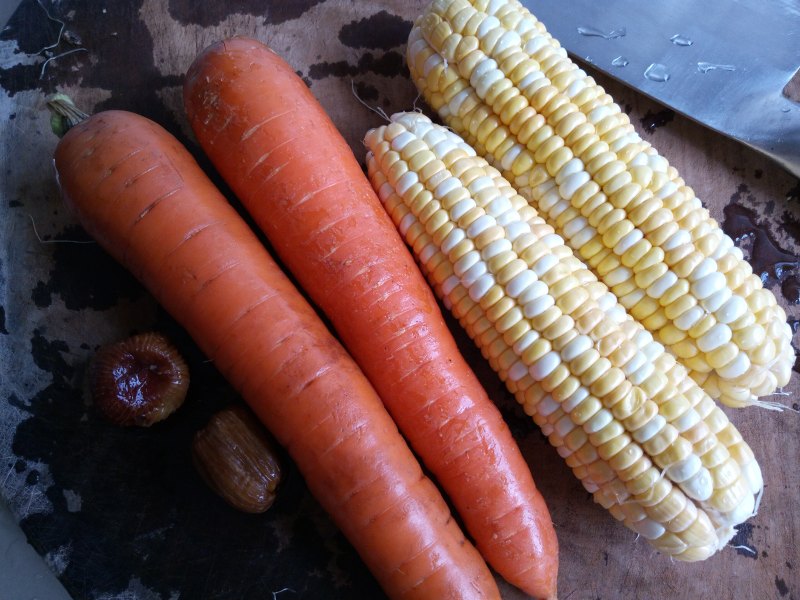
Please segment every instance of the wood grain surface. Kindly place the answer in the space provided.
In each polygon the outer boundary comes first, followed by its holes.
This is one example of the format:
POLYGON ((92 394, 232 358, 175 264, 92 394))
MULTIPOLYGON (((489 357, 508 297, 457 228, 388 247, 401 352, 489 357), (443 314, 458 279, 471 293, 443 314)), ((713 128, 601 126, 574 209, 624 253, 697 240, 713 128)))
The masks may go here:
MULTIPOLYGON (((88 239, 62 205, 50 163, 56 139, 50 132, 44 97, 57 90, 70 94, 79 106, 91 111, 113 108, 134 110, 159 122, 185 142, 208 169, 189 132, 181 103, 181 77, 197 52, 211 42, 237 33, 257 37, 281 53, 308 83, 363 162, 362 134, 384 121, 380 114, 423 107, 404 66, 404 44, 412 22, 425 3, 420 0, 105 0, 25 0, 0 37, 0 358, 0 492, 31 542, 75 598, 116 599, 382 598, 374 580, 310 495, 292 465, 276 505, 262 517, 235 513, 206 489, 190 464, 189 440, 215 410, 237 399, 191 341, 136 283, 88 239), (190 361, 194 380, 186 406, 165 423, 149 430, 114 429, 93 412, 83 379, 87 361, 98 345, 150 328, 166 331, 190 361)), ((450 320, 460 346, 508 420, 552 512, 561 545, 560 599, 581 599, 800 598, 800 415, 793 411, 727 410, 762 464, 766 486, 759 513, 742 526, 730 546, 702 564, 681 564, 659 554, 597 506, 463 335, 450 320)), ((800 321, 800 183, 766 159, 657 105, 630 90, 599 78, 630 116, 638 131, 675 165, 779 298, 796 330, 800 321)), ((799 410, 797 374, 784 394, 770 399, 799 410)), ((519 592, 501 583, 505 599, 523 598, 519 592)))

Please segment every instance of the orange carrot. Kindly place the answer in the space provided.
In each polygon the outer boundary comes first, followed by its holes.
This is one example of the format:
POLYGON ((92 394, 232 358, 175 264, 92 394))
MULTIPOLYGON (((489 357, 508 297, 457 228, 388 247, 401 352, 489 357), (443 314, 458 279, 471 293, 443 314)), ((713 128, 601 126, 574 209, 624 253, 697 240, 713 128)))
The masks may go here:
POLYGON ((236 37, 209 47, 196 59, 185 79, 184 100, 190 123, 202 147, 267 236, 284 263, 330 319, 345 345, 369 378, 407 439, 448 493, 485 558, 505 578, 534 596, 555 597, 557 566, 557 542, 547 508, 532 479, 530 471, 501 416, 458 351, 432 293, 349 148, 305 84, 279 56, 257 41, 236 37))
POLYGON ((428 480, 365 376, 270 257, 251 230, 211 183, 179 142, 157 125, 140 116, 116 111, 97 114, 68 132, 56 149, 55 162, 64 195, 86 228, 109 253, 131 270, 188 332, 293 457, 316 498, 331 515, 391 597, 427 599, 499 598, 497 587, 480 555, 464 538, 435 486, 428 480))

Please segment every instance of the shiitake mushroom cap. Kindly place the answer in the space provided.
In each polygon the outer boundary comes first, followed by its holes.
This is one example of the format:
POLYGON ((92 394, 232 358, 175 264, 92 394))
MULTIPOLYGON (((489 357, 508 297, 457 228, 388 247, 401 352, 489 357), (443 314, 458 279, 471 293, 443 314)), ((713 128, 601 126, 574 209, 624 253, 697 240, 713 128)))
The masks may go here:
POLYGON ((150 332, 137 335, 100 348, 91 361, 89 367, 89 380, 91 393, 95 407, 110 422, 124 426, 150 426, 164 419, 180 407, 185 399, 189 384, 189 368, 177 350, 162 334, 150 332))

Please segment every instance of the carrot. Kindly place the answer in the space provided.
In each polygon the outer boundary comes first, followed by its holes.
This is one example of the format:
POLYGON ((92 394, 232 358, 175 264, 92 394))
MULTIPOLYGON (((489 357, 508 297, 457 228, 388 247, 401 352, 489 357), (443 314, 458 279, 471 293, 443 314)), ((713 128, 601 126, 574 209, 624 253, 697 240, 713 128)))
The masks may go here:
POLYGON ((502 417, 459 352, 430 289, 349 148, 306 85, 280 57, 258 41, 235 37, 205 49, 189 69, 184 86, 184 101, 190 123, 203 149, 261 228, 285 264, 332 323, 343 342, 369 378, 408 441, 450 497, 484 556, 501 575, 533 596, 555 597, 558 555, 556 537, 548 511, 525 462, 502 417))
POLYGON ((132 271, 188 332, 293 457, 316 498, 349 539, 390 597, 423 599, 499 598, 497 587, 481 556, 464 538, 435 486, 427 479, 368 380, 267 253, 255 235, 211 183, 179 142, 157 125, 140 116, 116 111, 97 114, 68 132, 56 149, 55 162, 63 193, 84 226, 111 255, 132 271))

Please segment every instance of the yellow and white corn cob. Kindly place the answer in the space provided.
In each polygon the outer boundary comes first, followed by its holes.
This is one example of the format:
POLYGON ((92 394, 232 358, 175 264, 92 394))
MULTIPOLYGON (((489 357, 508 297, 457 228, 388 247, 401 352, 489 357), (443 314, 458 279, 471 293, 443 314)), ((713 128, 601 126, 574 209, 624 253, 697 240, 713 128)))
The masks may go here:
POLYGON ((453 129, 502 172, 606 284, 635 319, 641 323, 686 366, 690 374, 710 395, 731 406, 750 405, 788 383, 794 358, 786 315, 729 237, 725 235, 673 168, 636 134, 626 116, 603 89, 573 63, 540 22, 514 0, 436 0, 416 23, 409 39, 407 55, 411 76, 427 101, 453 129))
POLYGON ((702 560, 718 550, 733 536, 733 528, 754 513, 755 497, 762 489, 761 473, 751 451, 727 418, 650 335, 627 312, 504 178, 459 137, 416 112, 392 116, 392 123, 366 135, 368 174, 386 209, 413 250, 437 294, 453 312, 508 387, 542 429, 597 502, 660 550, 682 560, 702 560))

